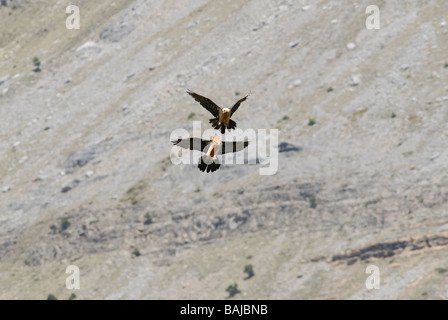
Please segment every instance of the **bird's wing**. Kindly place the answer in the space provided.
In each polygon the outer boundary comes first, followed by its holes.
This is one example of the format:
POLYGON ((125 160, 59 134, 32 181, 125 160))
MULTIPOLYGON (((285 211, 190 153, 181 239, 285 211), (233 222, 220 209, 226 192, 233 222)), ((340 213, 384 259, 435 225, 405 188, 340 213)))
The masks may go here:
POLYGON ((246 95, 245 97, 241 99, 237 102, 234 105, 231 109, 230 116, 232 116, 236 111, 239 107, 241 103, 245 101, 249 95, 246 95))
POLYGON ((216 117, 218 117, 220 113, 220 108, 211 100, 207 98, 188 90, 187 93, 189 94, 206 109, 216 117))
POLYGON ((176 141, 172 141, 173 144, 185 149, 196 150, 201 151, 206 153, 208 151, 206 150, 205 150, 212 140, 205 140, 198 138, 191 138, 189 139, 179 139, 176 141))
POLYGON ((249 142, 247 141, 241 142, 223 142, 222 145, 221 154, 236 152, 242 151, 242 150, 248 146, 249 142))

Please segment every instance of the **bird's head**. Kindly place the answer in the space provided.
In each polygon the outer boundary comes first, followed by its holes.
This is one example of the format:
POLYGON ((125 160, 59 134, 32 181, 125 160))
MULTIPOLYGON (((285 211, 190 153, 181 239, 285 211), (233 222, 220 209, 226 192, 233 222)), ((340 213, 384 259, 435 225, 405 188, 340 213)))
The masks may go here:
POLYGON ((222 110, 223 114, 226 114, 230 112, 230 109, 228 108, 223 108, 222 110))
POLYGON ((221 143, 221 139, 215 134, 212 138, 212 142, 216 144, 220 144, 221 143))

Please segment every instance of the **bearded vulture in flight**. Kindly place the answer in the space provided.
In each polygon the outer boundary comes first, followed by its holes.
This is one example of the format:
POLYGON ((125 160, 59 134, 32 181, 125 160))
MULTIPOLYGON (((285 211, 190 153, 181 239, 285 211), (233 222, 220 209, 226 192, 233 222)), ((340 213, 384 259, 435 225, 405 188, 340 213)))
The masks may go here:
POLYGON ((236 122, 229 118, 236 112, 242 102, 246 100, 249 95, 247 95, 238 101, 230 108, 221 108, 218 106, 211 100, 189 90, 186 92, 190 95, 199 103, 212 114, 215 118, 209 120, 209 121, 215 129, 220 129, 221 133, 224 134, 226 128, 230 130, 236 128, 236 122))
POLYGON ((173 144, 185 149, 196 150, 201 151, 206 154, 200 157, 198 166, 199 170, 203 172, 213 172, 219 169, 220 165, 217 155, 222 154, 242 151, 243 149, 247 147, 249 143, 248 141, 240 142, 224 142, 216 135, 214 135, 211 140, 206 140, 198 138, 180 139, 173 141, 173 144))

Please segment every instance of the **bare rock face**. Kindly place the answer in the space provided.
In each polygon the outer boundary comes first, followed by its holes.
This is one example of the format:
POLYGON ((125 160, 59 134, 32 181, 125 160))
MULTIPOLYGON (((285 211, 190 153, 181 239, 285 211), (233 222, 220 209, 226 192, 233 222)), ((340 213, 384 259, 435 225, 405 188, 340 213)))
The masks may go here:
POLYGON ((292 1, 127 1, 123 0, 80 3, 81 30, 65 29, 65 3, 8 0, 0 2, 0 19, 7 27, 0 29, 0 279, 0 298, 44 299, 51 293, 63 297, 66 266, 77 265, 83 276, 79 299, 224 299, 227 285, 237 282, 243 299, 447 299, 448 162, 447 95, 447 27, 442 12, 448 12, 448 3, 406 1, 381 5, 381 30, 370 30, 365 27, 367 1, 349 5, 340 1, 318 1, 309 5, 292 1), (210 139, 209 113, 186 94, 187 88, 206 96, 222 106, 230 106, 244 94, 251 94, 232 117, 241 129, 269 135, 265 144, 255 141, 257 153, 238 165, 225 158, 218 172, 207 174, 197 170, 198 153, 190 153, 191 164, 174 164, 171 157, 176 151, 170 141, 180 128, 184 134, 197 134, 195 121, 202 121, 201 137, 210 139), (366 289, 366 267, 373 265, 381 271, 381 290, 366 289), (244 265, 252 264, 256 275, 245 280, 244 265), (276 166, 272 175, 261 175, 261 167, 276 166), (41 60, 40 72, 32 72, 34 56, 41 60), (278 140, 271 150, 268 143, 278 140))
POLYGON ((415 239, 414 238, 383 243, 378 243, 356 250, 352 250, 347 253, 335 255, 330 259, 333 261, 346 261, 348 265, 350 265, 358 261, 368 260, 374 258, 389 258, 401 254, 404 250, 412 251, 433 248, 433 247, 442 249, 444 246, 448 245, 448 238, 446 234, 441 234, 439 235, 430 235, 415 239))

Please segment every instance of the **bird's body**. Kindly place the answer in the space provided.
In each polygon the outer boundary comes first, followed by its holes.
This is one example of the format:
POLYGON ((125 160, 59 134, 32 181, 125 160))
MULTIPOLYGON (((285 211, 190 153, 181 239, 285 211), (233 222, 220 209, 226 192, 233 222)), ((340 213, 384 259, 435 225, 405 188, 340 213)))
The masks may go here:
POLYGON ((219 147, 220 147, 222 142, 217 135, 214 135, 208 144, 208 149, 205 155, 215 160, 217 159, 217 155, 219 152, 219 147))
POLYGON ((227 127, 229 125, 230 115, 230 110, 228 108, 224 108, 220 110, 219 121, 219 122, 223 124, 227 127))
POLYGON ((248 141, 240 142, 224 142, 216 135, 214 135, 211 140, 207 140, 196 138, 184 139, 180 139, 172 142, 176 145, 183 148, 193 150, 197 150, 205 153, 199 160, 198 168, 203 172, 213 172, 219 169, 220 165, 217 155, 233 152, 241 151, 248 146, 248 141))
POLYGON ((190 95, 215 117, 209 120, 214 128, 220 130, 223 135, 226 128, 230 130, 236 128, 236 122, 230 119, 233 114, 239 107, 241 103, 247 99, 248 95, 244 97, 238 101, 230 108, 222 108, 218 106, 211 100, 207 98, 195 93, 191 91, 186 91, 190 95))

